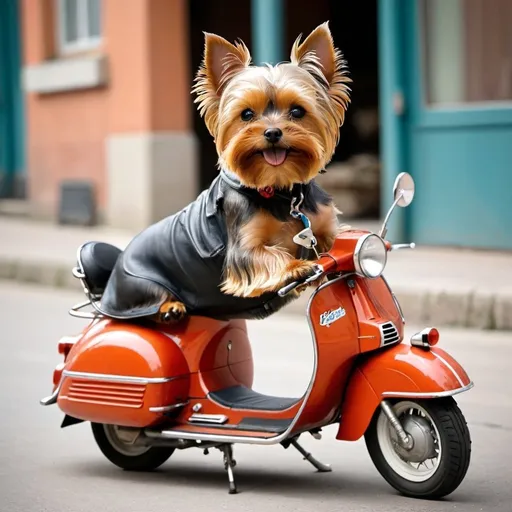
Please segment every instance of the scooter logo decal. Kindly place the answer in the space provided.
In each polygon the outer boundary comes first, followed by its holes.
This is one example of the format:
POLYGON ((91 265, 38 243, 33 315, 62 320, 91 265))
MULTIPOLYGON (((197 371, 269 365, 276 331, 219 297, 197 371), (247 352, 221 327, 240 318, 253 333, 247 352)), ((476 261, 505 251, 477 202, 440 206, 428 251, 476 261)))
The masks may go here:
POLYGON ((328 326, 346 315, 345 309, 340 306, 340 307, 335 310, 330 310, 325 312, 320 315, 320 326, 328 326))

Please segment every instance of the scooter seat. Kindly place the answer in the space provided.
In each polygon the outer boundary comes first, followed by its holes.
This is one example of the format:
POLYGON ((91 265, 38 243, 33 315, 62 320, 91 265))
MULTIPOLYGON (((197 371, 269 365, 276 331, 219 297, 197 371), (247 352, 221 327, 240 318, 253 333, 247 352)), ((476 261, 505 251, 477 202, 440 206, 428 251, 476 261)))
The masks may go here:
POLYGON ((78 259, 79 265, 83 271, 85 277, 85 281, 91 293, 95 295, 101 295, 104 291, 117 260, 122 251, 118 248, 110 244, 102 242, 88 242, 79 248, 78 259))
POLYGON ((254 410, 281 411, 289 408, 296 404, 300 399, 295 398, 277 397, 262 394, 244 386, 238 385, 216 391, 209 394, 210 398, 222 405, 233 409, 254 410))

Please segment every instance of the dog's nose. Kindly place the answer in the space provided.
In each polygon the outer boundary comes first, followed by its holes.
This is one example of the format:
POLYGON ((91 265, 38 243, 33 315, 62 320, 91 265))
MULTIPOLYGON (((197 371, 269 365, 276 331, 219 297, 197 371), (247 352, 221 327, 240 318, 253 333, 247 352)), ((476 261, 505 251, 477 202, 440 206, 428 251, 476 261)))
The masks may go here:
POLYGON ((265 137, 269 142, 274 144, 278 142, 281 138, 283 134, 281 129, 277 128, 270 128, 266 130, 265 129, 264 135, 265 137))

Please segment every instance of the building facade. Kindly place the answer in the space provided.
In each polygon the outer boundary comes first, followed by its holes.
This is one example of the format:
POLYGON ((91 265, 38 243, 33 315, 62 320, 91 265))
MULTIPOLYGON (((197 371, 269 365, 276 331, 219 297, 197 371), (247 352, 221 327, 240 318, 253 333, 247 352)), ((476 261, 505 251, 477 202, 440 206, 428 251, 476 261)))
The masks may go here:
POLYGON ((353 197, 366 198, 375 208, 352 209, 372 216, 384 214, 390 203, 393 180, 400 171, 411 172, 417 184, 416 199, 410 207, 394 214, 389 235, 396 241, 415 241, 420 244, 512 249, 512 203, 511 199, 512 133, 512 3, 508 0, 370 0, 363 2, 317 0, 312 10, 310 0, 7 0, 0 2, 0 197, 25 197, 34 216, 55 218, 65 183, 85 183, 92 189, 99 220, 112 226, 138 229, 186 205, 217 173, 215 147, 193 104, 190 88, 202 55, 204 31, 215 32, 232 41, 240 37, 250 46, 255 63, 286 61, 294 39, 328 19, 335 41, 347 58, 353 81, 352 101, 333 162, 325 179, 346 212, 353 197))
POLYGON ((20 5, 23 37, 23 72, 26 103, 26 164, 28 197, 35 215, 50 216, 56 213, 61 183, 83 181, 92 185, 100 217, 111 226, 138 228, 183 206, 194 197, 196 178, 196 144, 192 129, 189 87, 188 36, 188 15, 186 0, 138 0, 127 2, 115 0, 23 0, 20 5))
POLYGON ((395 176, 399 171, 409 171, 416 181, 417 194, 411 206, 393 218, 392 237, 413 240, 424 245, 442 245, 511 250, 512 246, 512 173, 512 14, 512 2, 505 0, 384 0, 379 3, 379 45, 382 160, 384 164, 382 187, 383 197, 387 197, 395 176))

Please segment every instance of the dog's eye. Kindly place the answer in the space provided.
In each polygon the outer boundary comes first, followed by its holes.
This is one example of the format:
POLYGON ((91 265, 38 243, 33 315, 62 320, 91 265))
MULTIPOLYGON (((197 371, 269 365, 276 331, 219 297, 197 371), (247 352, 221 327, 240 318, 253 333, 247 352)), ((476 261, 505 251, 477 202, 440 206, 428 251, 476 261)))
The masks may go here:
POLYGON ((241 114, 241 119, 244 121, 248 121, 252 120, 254 116, 254 112, 250 109, 245 109, 241 114))
POLYGON ((304 108, 299 106, 293 106, 290 111, 290 115, 294 118, 297 119, 303 118, 306 112, 304 108))

